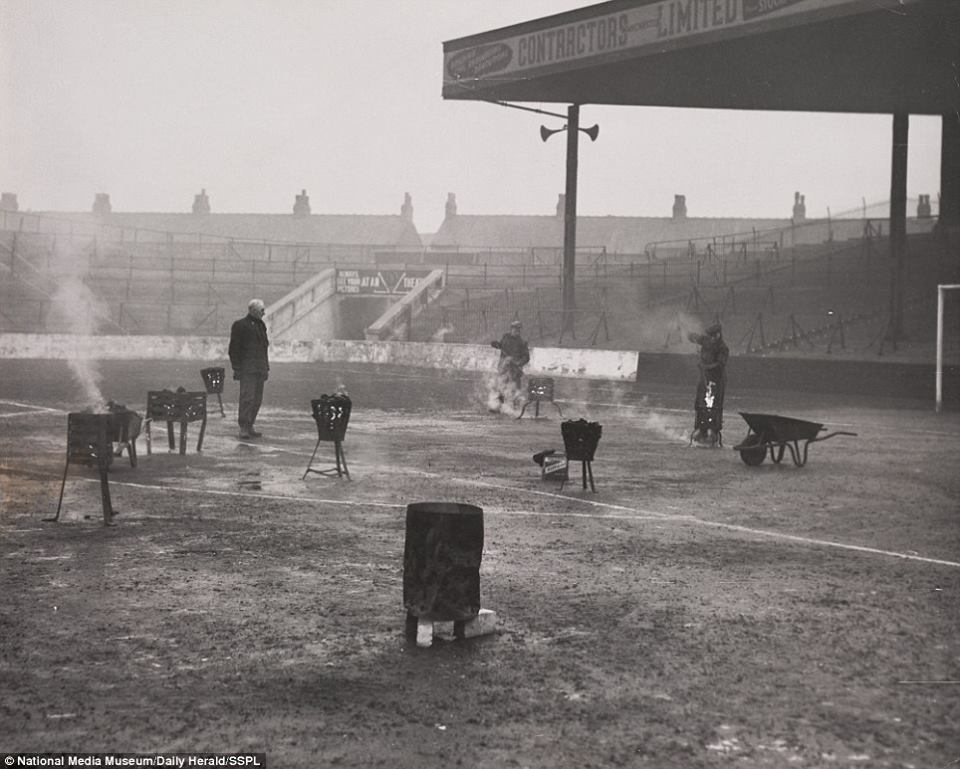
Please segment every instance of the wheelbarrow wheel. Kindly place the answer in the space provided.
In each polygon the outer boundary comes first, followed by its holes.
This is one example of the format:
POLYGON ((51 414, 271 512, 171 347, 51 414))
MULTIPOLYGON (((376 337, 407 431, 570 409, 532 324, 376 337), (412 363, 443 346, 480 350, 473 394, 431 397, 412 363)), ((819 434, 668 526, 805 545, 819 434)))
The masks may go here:
POLYGON ((766 447, 761 445, 763 439, 758 435, 750 435, 741 444, 742 447, 739 452, 743 462, 749 466, 758 466, 763 463, 767 452, 766 447))

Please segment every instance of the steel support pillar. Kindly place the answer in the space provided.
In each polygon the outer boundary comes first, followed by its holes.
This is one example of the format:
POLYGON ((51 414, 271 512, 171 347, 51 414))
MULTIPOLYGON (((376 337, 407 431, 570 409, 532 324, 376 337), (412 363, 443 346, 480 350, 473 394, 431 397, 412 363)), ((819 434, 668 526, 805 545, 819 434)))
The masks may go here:
POLYGON ((939 226, 946 233, 957 233, 960 229, 960 113, 947 113, 942 115, 941 163, 940 172, 939 226))
POLYGON ((562 336, 564 332, 574 332, 576 304, 575 292, 576 247, 577 188, 578 168, 579 116, 579 104, 573 104, 568 107, 567 126, 566 182, 564 220, 562 301, 562 336))
POLYGON ((909 113, 898 112, 893 114, 893 130, 891 176, 889 238, 891 263, 890 278, 890 297, 889 320, 887 331, 887 339, 895 343, 903 337, 904 284, 905 276, 908 142, 909 113))

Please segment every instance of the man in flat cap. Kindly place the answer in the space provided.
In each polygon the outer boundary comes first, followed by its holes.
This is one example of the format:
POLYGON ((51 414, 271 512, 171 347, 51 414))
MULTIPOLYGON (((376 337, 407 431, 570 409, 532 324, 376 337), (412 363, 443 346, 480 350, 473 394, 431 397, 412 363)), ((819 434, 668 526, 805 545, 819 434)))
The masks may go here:
POLYGON ((722 445, 721 439, 724 395, 726 383, 726 366, 729 356, 729 350, 722 337, 722 328, 718 322, 706 328, 702 335, 692 331, 687 338, 700 347, 698 364, 700 375, 695 398, 695 426, 690 440, 701 446, 715 446, 722 445))
POLYGON ((509 331, 503 335, 500 341, 495 341, 490 344, 501 352, 498 367, 498 392, 496 408, 491 405, 491 410, 496 411, 504 402, 508 394, 513 399, 519 394, 521 386, 522 369, 530 361, 530 353, 528 344, 522 337, 522 324, 520 320, 512 320, 509 331))

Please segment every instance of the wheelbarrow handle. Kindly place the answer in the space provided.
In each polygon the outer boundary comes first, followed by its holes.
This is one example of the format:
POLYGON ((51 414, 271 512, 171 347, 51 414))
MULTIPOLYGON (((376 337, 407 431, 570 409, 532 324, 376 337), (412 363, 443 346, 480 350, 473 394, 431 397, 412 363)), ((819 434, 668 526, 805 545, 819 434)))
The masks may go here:
POLYGON ((808 440, 808 443, 823 441, 832 437, 840 435, 857 436, 858 434, 854 432, 844 431, 835 431, 823 436, 812 438, 808 440))

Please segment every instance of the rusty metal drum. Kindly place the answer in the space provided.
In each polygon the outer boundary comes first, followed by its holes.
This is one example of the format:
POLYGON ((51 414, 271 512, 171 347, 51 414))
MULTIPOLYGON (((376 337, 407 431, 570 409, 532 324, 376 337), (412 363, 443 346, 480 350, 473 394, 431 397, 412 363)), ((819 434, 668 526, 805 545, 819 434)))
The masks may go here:
POLYGON ((484 538, 483 508, 467 504, 443 502, 420 502, 407 505, 404 557, 403 598, 408 615, 435 621, 464 621, 477 616, 481 608, 479 568, 481 564, 484 538))

